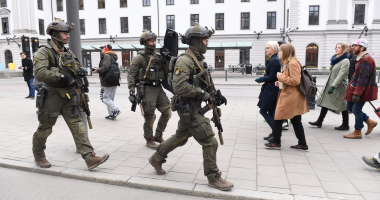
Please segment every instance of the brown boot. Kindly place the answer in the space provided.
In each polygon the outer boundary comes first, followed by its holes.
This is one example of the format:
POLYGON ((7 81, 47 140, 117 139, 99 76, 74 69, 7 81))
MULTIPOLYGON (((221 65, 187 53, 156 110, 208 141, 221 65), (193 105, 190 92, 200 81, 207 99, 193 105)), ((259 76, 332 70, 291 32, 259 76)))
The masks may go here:
POLYGON ((158 175, 165 175, 166 173, 166 171, 162 169, 162 162, 155 162, 152 158, 151 156, 148 160, 149 160, 149 163, 153 166, 155 170, 158 175))
POLYGON ((100 157, 96 157, 96 153, 94 152, 91 153, 92 158, 88 164, 87 165, 89 170, 91 170, 95 168, 106 161, 109 157, 109 155, 107 154, 103 155, 105 156, 100 157))
POLYGON ((221 179, 222 172, 220 172, 220 173, 216 175, 216 179, 217 178, 215 182, 211 183, 209 181, 208 186, 224 191, 231 190, 234 186, 233 184, 227 181, 222 178, 221 179))
POLYGON ((154 136, 154 141, 160 143, 160 144, 165 141, 162 136, 162 134, 160 137, 154 136))
POLYGON ((361 130, 354 129, 356 130, 350 134, 346 135, 343 135, 344 138, 355 139, 362 139, 362 135, 361 130))
POLYGON ((41 159, 33 161, 41 168, 50 168, 51 166, 51 164, 45 159, 47 158, 43 158, 41 159))
POLYGON ((377 126, 377 122, 372 120, 369 118, 364 122, 366 123, 368 128, 367 127, 367 132, 364 134, 366 135, 370 134, 372 132, 373 128, 377 126))
POLYGON ((154 137, 152 137, 148 142, 147 140, 146 147, 147 147, 151 149, 156 150, 158 146, 157 145, 154 141, 154 137))

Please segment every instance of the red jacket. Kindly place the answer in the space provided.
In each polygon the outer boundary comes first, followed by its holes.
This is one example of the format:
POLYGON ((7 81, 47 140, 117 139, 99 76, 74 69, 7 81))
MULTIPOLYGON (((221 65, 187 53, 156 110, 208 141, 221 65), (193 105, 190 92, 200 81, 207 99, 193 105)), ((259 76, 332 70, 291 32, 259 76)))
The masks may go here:
POLYGON ((376 67, 375 63, 373 59, 369 54, 365 52, 362 56, 358 55, 355 65, 355 71, 350 82, 347 87, 347 91, 345 95, 344 99, 350 102, 352 102, 353 95, 357 95, 360 96, 360 102, 366 102, 376 100, 378 95, 378 89, 376 79, 376 67))

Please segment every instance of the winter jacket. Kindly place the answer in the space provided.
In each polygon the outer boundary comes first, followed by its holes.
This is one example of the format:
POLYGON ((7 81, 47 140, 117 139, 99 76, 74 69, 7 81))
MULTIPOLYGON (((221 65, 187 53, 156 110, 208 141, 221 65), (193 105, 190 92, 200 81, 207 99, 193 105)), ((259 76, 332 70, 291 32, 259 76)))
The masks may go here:
POLYGON ((116 62, 118 57, 116 53, 113 51, 108 51, 103 55, 101 60, 99 64, 99 69, 98 67, 97 71, 99 74, 99 75, 101 86, 106 87, 110 87, 115 86, 103 80, 103 78, 106 74, 110 68, 111 62, 111 56, 113 57, 114 61, 115 62, 116 62))
POLYGON ((31 79, 32 78, 34 78, 33 71, 33 62, 30 58, 26 57, 25 59, 22 59, 23 75, 25 81, 27 81, 31 79))
POLYGON ((376 100, 377 98, 378 89, 376 79, 376 66, 373 58, 369 55, 367 51, 366 51, 361 54, 357 56, 355 67, 355 72, 347 88, 347 91, 344 99, 348 101, 352 102, 353 95, 361 96, 359 102, 364 102, 376 100))
POLYGON ((316 103, 320 106, 337 111, 346 111, 346 102, 344 99, 344 95, 345 95, 348 83, 348 75, 350 62, 348 58, 347 57, 334 65, 330 65, 330 71, 329 77, 326 83, 322 89, 319 97, 316 103), (335 89, 332 94, 328 94, 328 91, 332 85, 335 89))
POLYGON ((355 71, 355 64, 357 56, 351 52, 349 56, 350 63, 348 77, 348 81, 350 81, 355 71))
POLYGON ((258 106, 262 109, 267 111, 270 110, 275 109, 276 106, 279 89, 279 88, 275 86, 275 82, 277 81, 277 72, 281 72, 281 64, 280 60, 277 55, 278 54, 273 54, 275 55, 272 55, 267 64, 265 72, 266 72, 266 76, 259 79, 259 82, 264 82, 263 86, 262 87, 262 91, 259 97, 259 101, 258 106))
POLYGON ((296 58, 292 58, 286 65, 282 71, 282 74, 278 77, 278 81, 282 82, 284 86, 282 90, 280 90, 276 108, 275 115, 275 120, 291 119, 295 116, 302 115, 309 112, 307 101, 305 96, 299 92, 298 87, 301 81, 301 66, 296 58))

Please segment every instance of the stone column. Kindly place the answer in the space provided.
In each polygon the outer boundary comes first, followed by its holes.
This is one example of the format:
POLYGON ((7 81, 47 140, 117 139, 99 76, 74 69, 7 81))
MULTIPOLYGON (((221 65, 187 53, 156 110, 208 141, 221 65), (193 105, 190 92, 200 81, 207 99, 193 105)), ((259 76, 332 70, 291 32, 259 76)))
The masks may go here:
POLYGON ((338 24, 348 24, 347 15, 347 0, 340 0, 339 15, 339 19, 338 24))
POLYGON ((329 9, 328 18, 327 25, 333 24, 337 24, 336 15, 337 10, 336 8, 337 0, 329 0, 329 9))
POLYGON ((378 9, 380 6, 380 1, 378 0, 373 2, 375 3, 373 4, 375 4, 372 9, 374 10, 374 18, 372 24, 372 29, 380 29, 380 13, 378 9))

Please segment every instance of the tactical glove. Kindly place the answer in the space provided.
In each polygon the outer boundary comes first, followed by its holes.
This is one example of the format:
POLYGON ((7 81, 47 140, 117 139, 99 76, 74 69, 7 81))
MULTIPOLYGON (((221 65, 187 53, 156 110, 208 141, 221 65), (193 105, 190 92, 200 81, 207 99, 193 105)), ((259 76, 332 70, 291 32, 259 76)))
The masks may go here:
POLYGON ((79 67, 78 70, 78 75, 81 76, 86 76, 88 72, 87 71, 84 67, 79 67))
POLYGON ((352 102, 357 103, 359 103, 360 99, 360 96, 356 95, 353 95, 352 100, 352 102))
POLYGON ((334 92, 335 88, 334 86, 331 86, 328 91, 328 94, 332 94, 334 92))
POLYGON ((227 105, 227 99, 222 95, 220 90, 217 90, 216 98, 219 103, 218 107, 219 106, 223 104, 227 105))
POLYGON ((75 80, 70 74, 66 73, 62 73, 61 76, 61 81, 68 84, 70 86, 74 84, 75 82, 75 80))
POLYGON ((203 101, 208 101, 210 98, 210 94, 208 92, 202 91, 203 93, 197 98, 200 99, 203 101))
POLYGON ((130 95, 129 98, 130 102, 133 103, 136 101, 136 96, 134 95, 130 95))

